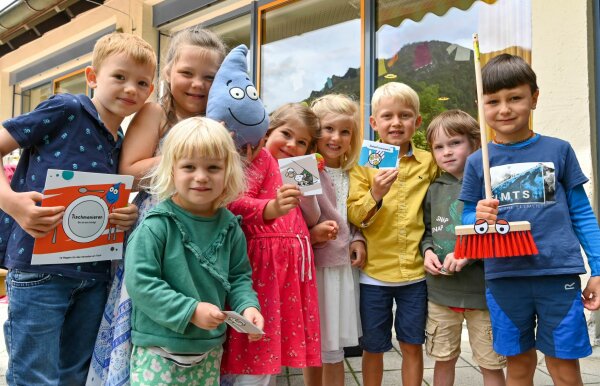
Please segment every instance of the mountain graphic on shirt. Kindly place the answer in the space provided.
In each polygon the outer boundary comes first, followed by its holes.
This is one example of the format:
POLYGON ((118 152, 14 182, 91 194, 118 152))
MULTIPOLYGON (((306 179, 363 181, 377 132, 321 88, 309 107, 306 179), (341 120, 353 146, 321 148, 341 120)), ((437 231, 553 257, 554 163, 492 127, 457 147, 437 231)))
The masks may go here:
POLYGON ((549 162, 531 162, 527 163, 510 164, 492 167, 490 171, 492 182, 492 195, 499 200, 501 206, 538 203, 543 204, 555 201, 555 168, 553 163, 549 162))

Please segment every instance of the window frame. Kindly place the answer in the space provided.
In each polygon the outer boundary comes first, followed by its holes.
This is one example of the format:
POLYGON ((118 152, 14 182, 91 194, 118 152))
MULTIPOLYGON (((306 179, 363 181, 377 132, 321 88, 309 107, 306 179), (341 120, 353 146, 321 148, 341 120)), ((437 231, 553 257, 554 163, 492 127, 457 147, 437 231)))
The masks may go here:
MULTIPOLYGON (((253 64, 256 63, 256 50, 253 48, 257 47, 256 40, 257 31, 256 26, 256 2, 252 2, 252 3, 241 7, 229 12, 216 17, 203 24, 203 27, 209 29, 237 18, 249 15, 250 17, 250 47, 247 47, 252 54, 252 57, 250 61, 250 65, 249 72, 254 83, 256 84, 256 66, 253 64)), ((227 47, 231 49, 235 47, 227 47)))
MULTIPOLYGON (((87 62, 71 68, 58 74, 45 78, 21 88, 17 92, 18 84, 13 84, 13 101, 12 118, 23 113, 22 94, 26 91, 36 88, 44 84, 50 84, 51 90, 51 95, 55 95, 55 81, 59 81, 79 72, 84 72, 86 67, 91 65, 91 62, 87 62), (20 97, 20 102, 16 104, 16 96, 20 97), (19 108, 19 113, 16 112, 17 104, 19 108)), ((92 98, 92 91, 86 81, 86 95, 92 98)))
MULTIPOLYGON (((373 14, 374 6, 376 0, 359 0, 360 6, 360 21, 361 25, 360 38, 360 53, 362 60, 360 63, 359 83, 359 102, 360 120, 363 125, 363 132, 365 140, 374 138, 374 131, 370 128, 368 108, 370 111, 370 103, 366 103, 370 98, 373 92, 374 67, 370 63, 374 57, 374 46, 373 21, 370 19, 373 14)), ((255 84, 260 96, 260 88, 262 33, 263 15, 267 12, 278 9, 297 2, 301 0, 257 0, 256 13, 255 11, 256 28, 252 29, 256 39, 256 45, 257 49, 254 52, 256 66, 255 77, 255 84)))
MULTIPOLYGON (((59 86, 60 82, 83 73, 84 75, 84 80, 85 78, 85 67, 77 69, 76 69, 66 74, 52 79, 52 95, 56 95, 57 93, 57 87, 59 86)), ((85 85, 85 95, 91 96, 90 95, 90 90, 89 86, 86 80, 85 85)))

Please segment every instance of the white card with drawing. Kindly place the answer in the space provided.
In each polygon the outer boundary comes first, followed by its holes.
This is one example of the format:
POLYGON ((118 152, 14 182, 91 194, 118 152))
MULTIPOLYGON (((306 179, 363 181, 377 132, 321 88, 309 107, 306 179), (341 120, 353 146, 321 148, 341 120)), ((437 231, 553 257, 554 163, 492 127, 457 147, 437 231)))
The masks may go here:
POLYGON ((225 322, 235 330, 240 333, 257 334, 265 334, 263 330, 260 329, 255 325, 247 319, 238 313, 234 311, 221 311, 228 316, 225 322))
POLYGON ((313 154, 303 156, 286 158, 278 160, 283 182, 285 184, 292 184, 297 185, 305 196, 321 194, 322 190, 319 175, 316 155, 313 154))

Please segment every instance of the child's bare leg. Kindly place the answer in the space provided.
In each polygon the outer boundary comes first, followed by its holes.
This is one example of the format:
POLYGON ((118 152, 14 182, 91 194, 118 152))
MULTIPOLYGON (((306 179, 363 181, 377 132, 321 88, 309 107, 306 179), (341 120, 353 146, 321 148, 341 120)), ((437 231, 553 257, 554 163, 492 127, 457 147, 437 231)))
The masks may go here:
POLYGON ((546 356, 545 359, 546 364, 552 378, 555 386, 578 386, 583 385, 580 371, 579 360, 571 360, 555 358, 555 357, 546 356))
POLYGON ((487 369, 480 366, 480 369, 482 373, 484 386, 506 386, 505 375, 502 369, 487 369))
POLYGON ((434 386, 453 386, 455 378, 455 368, 458 357, 445 361, 436 360, 434 367, 434 371, 433 382, 434 386))
POLYGON ((308 367, 303 369, 304 386, 322 386, 323 368, 321 367, 308 367))
POLYGON ((323 364, 323 386, 343 386, 345 381, 344 368, 344 362, 331 363, 327 363, 323 364))
POLYGON ((403 386, 418 386, 422 384, 424 367, 422 345, 412 344, 401 342, 399 342, 402 355, 402 382, 403 386))
POLYGON ((534 374, 537 362, 537 355, 535 349, 532 349, 516 356, 507 356, 507 379, 506 386, 532 386, 534 374))
POLYGON ((362 363, 363 379, 363 386, 379 386, 382 384, 383 372, 383 353, 370 353, 366 351, 363 351, 362 363))

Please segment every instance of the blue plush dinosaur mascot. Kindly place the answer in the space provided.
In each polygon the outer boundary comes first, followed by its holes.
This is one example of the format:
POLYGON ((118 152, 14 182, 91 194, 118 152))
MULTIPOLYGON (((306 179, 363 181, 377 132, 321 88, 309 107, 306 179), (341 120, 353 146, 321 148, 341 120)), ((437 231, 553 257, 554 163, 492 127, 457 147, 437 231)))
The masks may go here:
POLYGON ((249 77, 247 71, 246 57, 248 50, 244 44, 232 49, 225 58, 216 75, 208 96, 206 116, 214 120, 224 123, 228 130, 234 133, 234 140, 237 147, 242 148, 249 144, 253 147, 257 145, 268 129, 268 115, 260 99, 256 89, 249 77))

